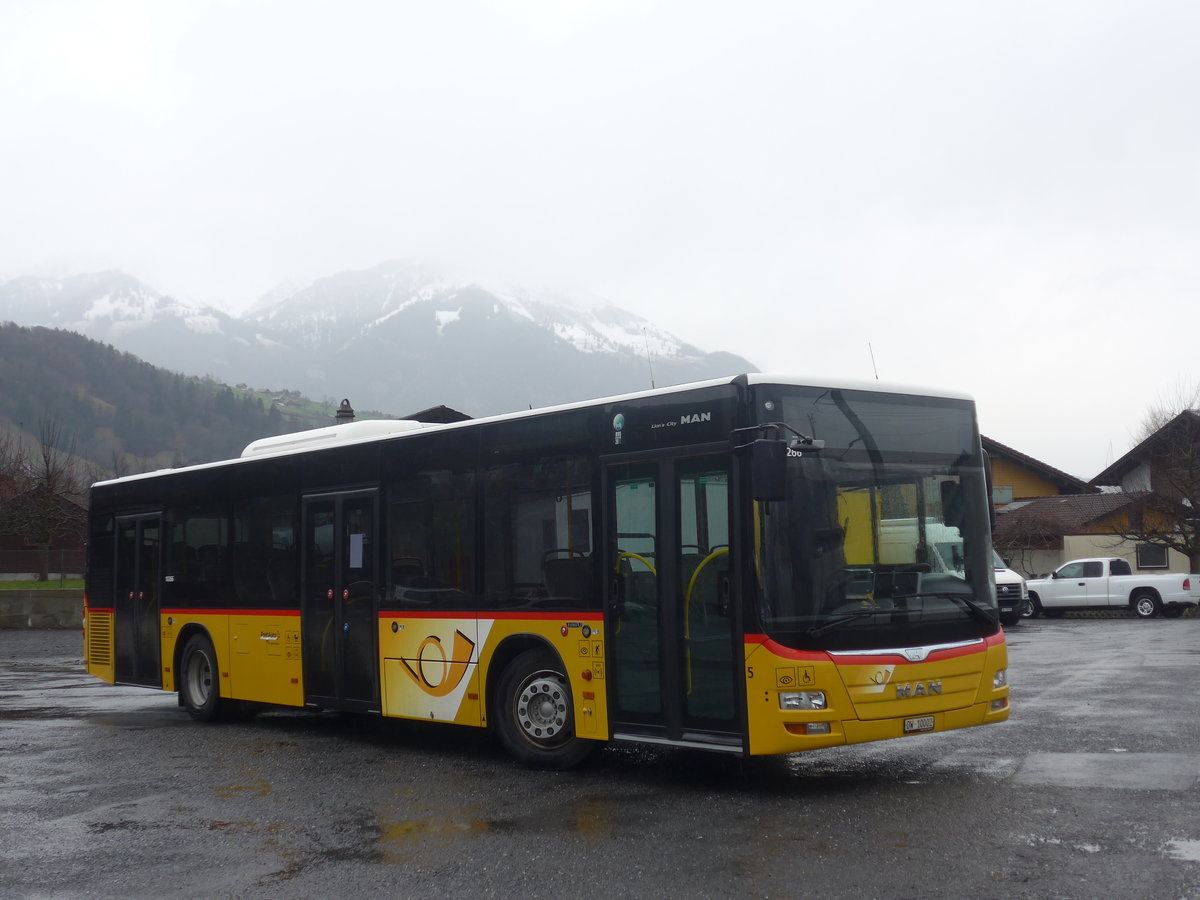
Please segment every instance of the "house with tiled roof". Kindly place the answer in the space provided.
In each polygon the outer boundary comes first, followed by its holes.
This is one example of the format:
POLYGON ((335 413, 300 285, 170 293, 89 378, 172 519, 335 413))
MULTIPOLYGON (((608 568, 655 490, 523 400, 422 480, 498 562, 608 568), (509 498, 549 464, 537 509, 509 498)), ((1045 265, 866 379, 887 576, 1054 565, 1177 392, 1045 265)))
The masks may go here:
POLYGON ((993 543, 1014 569, 1028 576, 1046 574, 1071 559, 1104 556, 1125 558, 1136 571, 1185 572, 1198 570, 1188 551, 1195 548, 1200 521, 1189 511, 1200 507, 1200 410, 1185 410, 1169 420, 1088 483, 1083 482, 985 437, 982 444, 992 458, 998 521, 993 543), (1014 485, 1010 498, 1005 491, 1005 483, 1014 485))
POLYGON ((1045 574, 1075 556, 1111 555, 1117 543, 1113 537, 1113 524, 1128 512, 1130 497, 1102 493, 1100 488, 986 436, 981 436, 982 445, 991 460, 994 504, 997 510, 997 529, 993 539, 997 549, 1013 569, 1027 576, 1045 574), (1102 552, 1096 549, 1102 538, 1107 542, 1102 552))
POLYGON ((990 456, 993 484, 993 501, 997 507, 1016 501, 1063 495, 1093 494, 1099 492, 1099 488, 986 436, 981 436, 982 448, 990 456))
POLYGON ((1179 455, 1173 451, 1181 445, 1195 445, 1200 437, 1200 410, 1183 410, 1090 481, 1092 485, 1120 487, 1124 491, 1152 491, 1165 492, 1178 488, 1178 484, 1171 484, 1168 470, 1179 455))
POLYGON ((1138 548, 1117 536, 1117 532, 1127 530, 1131 517, 1137 516, 1144 493, 1115 492, 1052 496, 1015 501, 998 510, 996 531, 992 539, 998 552, 1009 561, 1011 568, 1028 577, 1047 574, 1068 560, 1100 556, 1126 558, 1136 569, 1165 570, 1161 558, 1139 555, 1138 548))
POLYGON ((1164 422, 1128 452, 1093 479, 1091 484, 1109 489, 1119 489, 1127 495, 1140 495, 1139 507, 1128 536, 1138 541, 1138 556, 1151 556, 1161 560, 1164 571, 1183 572, 1200 572, 1200 478, 1200 409, 1185 409, 1164 422))

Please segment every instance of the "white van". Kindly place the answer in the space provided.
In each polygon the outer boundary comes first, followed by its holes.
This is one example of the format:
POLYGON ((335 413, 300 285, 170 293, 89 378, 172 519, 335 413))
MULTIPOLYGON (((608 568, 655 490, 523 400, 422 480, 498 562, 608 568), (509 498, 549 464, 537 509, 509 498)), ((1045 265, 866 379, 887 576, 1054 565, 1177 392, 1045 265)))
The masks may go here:
MULTIPOLYGON (((1022 611, 1028 600, 1028 589, 1024 578, 1006 565, 1003 559, 993 550, 994 579, 1001 623, 1006 626, 1016 625, 1022 619, 1022 611)), ((935 538, 934 545, 947 570, 962 573, 963 561, 962 544, 961 539, 939 541, 935 538)))
POLYGON ((1024 608, 1028 601, 1028 587, 1024 578, 1006 565, 1003 559, 993 550, 996 591, 1000 612, 1000 620, 1003 625, 1010 626, 1017 624, 1021 619, 1024 608))

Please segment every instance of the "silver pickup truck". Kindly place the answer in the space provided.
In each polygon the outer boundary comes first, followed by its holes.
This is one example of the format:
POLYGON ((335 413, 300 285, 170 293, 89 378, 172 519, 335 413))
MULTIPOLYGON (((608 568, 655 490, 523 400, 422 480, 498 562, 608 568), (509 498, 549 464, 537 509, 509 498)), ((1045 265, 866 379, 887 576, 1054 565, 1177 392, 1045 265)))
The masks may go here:
POLYGON ((1116 558, 1095 558, 1076 560, 1066 563, 1046 578, 1028 580, 1028 601, 1022 609, 1023 616, 1033 617, 1041 613, 1049 617, 1056 617, 1068 610, 1107 608, 1129 608, 1140 618, 1151 618, 1160 614, 1169 618, 1179 617, 1187 608, 1200 605, 1200 574, 1134 574, 1127 560, 1116 558))

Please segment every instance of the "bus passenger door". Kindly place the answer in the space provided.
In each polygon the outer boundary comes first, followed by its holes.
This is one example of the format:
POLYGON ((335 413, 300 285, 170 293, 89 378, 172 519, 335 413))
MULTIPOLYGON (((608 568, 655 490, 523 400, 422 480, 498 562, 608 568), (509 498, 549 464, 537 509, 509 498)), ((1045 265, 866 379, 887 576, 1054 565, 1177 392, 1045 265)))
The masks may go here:
POLYGON ((736 633, 732 595, 729 539, 731 531, 730 464, 728 454, 611 464, 606 469, 606 524, 608 544, 606 614, 607 671, 611 718, 615 734, 674 743, 741 748, 736 685, 741 668, 734 665, 736 633))
POLYGON ((162 686, 160 606, 161 554, 161 518, 156 515, 120 517, 116 520, 116 553, 114 579, 115 678, 117 682, 158 687, 162 686))
POLYGON ((305 496, 303 508, 304 538, 302 636, 305 699, 314 705, 353 709, 378 709, 379 691, 377 641, 377 539, 378 523, 376 490, 305 496))

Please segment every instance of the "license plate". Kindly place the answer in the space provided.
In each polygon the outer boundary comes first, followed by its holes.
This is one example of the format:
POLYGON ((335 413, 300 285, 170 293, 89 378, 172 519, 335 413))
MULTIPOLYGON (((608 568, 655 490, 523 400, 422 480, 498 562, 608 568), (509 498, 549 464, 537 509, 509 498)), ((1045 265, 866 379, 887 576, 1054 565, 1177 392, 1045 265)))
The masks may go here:
POLYGON ((904 720, 904 734, 929 732, 934 730, 934 716, 923 716, 919 717, 908 718, 904 720))

